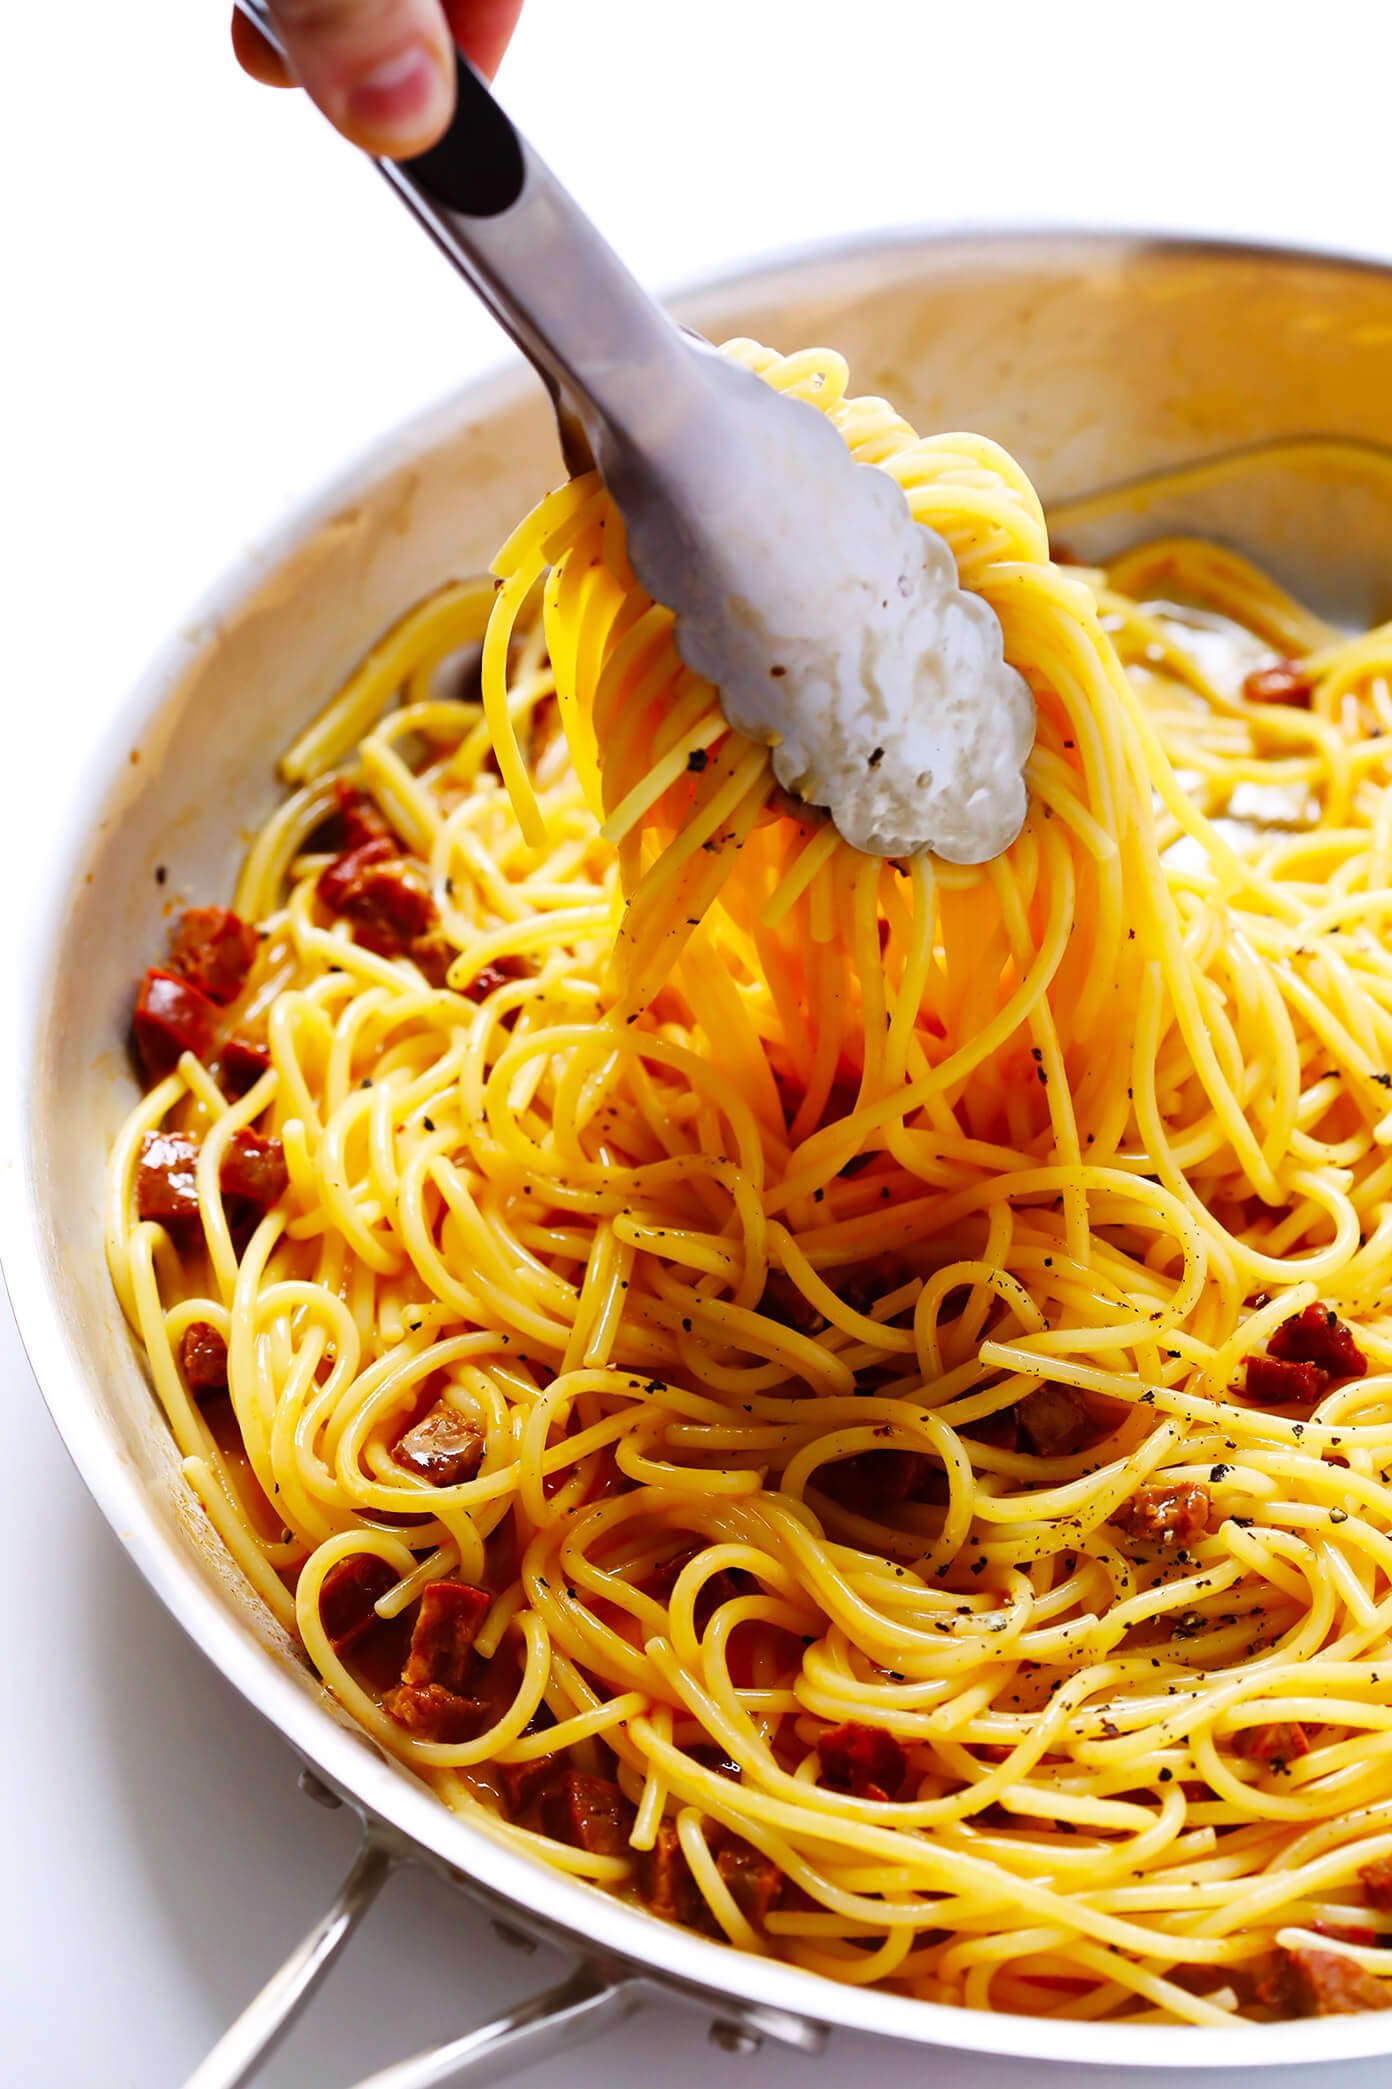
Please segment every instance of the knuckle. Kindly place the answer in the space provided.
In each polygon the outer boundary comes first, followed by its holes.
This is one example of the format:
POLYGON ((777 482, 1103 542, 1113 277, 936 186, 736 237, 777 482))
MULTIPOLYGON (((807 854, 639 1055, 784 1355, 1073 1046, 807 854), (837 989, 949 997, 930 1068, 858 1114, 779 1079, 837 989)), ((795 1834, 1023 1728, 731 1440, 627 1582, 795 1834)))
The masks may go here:
POLYGON ((300 37, 326 37, 361 29, 384 22, 403 11, 401 0, 273 0, 273 11, 278 22, 287 32, 300 37))

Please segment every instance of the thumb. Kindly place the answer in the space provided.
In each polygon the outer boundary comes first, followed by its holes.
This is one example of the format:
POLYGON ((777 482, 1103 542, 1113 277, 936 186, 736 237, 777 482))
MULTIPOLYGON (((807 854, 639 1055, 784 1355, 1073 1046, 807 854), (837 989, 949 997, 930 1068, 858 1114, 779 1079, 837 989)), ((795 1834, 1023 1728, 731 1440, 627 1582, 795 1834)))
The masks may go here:
MULTIPOLYGON (((330 121, 354 143, 381 156, 401 158, 424 150, 440 136, 453 112, 454 56, 441 0, 271 0, 271 10, 293 74, 330 121)), ((239 52, 250 70, 259 70, 239 34, 239 52)))

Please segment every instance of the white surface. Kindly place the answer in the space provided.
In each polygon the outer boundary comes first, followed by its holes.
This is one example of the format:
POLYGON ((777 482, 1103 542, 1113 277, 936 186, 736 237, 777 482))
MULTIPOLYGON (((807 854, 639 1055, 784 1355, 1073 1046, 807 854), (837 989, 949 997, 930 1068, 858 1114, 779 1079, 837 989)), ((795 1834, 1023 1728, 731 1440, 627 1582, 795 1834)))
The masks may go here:
MULTIPOLYGON (((100 715, 208 577, 361 443, 497 355, 493 332, 366 172, 295 103, 241 83, 226 55, 222 0, 23 1, 5 10, 7 266, 4 508, 7 665, 4 847, 18 850, 100 715)), ((662 285, 778 245, 892 220, 1066 219, 1243 231, 1392 253, 1384 100, 1392 25, 1378 0, 1174 0, 1163 10, 1068 0, 802 0, 532 0, 501 87, 514 113, 643 276, 662 285)), ((350 1824, 301 1800, 282 1744, 216 1679, 144 1590, 83 1494, 42 1408, 5 1313, 0 1328, 9 1488, 3 1523, 7 1696, 0 1746, 7 1803, 0 1852, 0 2080, 16 2089, 172 2089, 320 1906, 350 1853, 350 1824)), ((543 1978, 442 1888, 415 1876, 393 1883, 318 2007, 264 2076, 270 2089, 337 2089, 413 2045, 447 2035, 543 1978)), ((830 2089, 860 2070, 911 2067, 919 2080, 996 2089, 1003 2067, 906 2061, 844 2038, 822 2062, 713 2053, 699 2021, 664 2011, 529 2079, 542 2089, 620 2084, 830 2089)), ((1386 2065, 1343 2070, 1338 2089, 1371 2089, 1386 2065)), ((1301 2070, 1288 2089, 1329 2084, 1330 2071, 1301 2070)))

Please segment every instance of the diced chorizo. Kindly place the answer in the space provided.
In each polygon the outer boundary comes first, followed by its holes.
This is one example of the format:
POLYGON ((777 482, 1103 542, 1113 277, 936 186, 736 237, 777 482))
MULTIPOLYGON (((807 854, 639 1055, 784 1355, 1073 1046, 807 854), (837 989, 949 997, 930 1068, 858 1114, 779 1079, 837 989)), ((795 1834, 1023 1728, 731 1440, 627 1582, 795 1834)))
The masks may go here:
POLYGON ((1262 1354, 1248 1356, 1245 1363, 1245 1390, 1248 1398, 1262 1405, 1312 1405, 1321 1397, 1329 1382, 1327 1372, 1310 1361, 1285 1360, 1262 1354))
POLYGON ((1314 686, 1314 679, 1298 661, 1286 659, 1247 674, 1243 683, 1243 697, 1255 703, 1308 705, 1314 686))
POLYGON ((1309 1925, 1317 1935, 1348 1944, 1371 1948, 1377 1947, 1379 1942, 1378 1932, 1370 1926, 1342 1924, 1318 1920, 1309 1925))
POLYGON ((458 954, 457 948, 438 927, 412 939, 405 952, 432 986, 438 988, 447 987, 450 968, 458 954))
POLYGON ((365 792, 343 777, 335 781, 335 810, 329 822, 333 843, 339 851, 350 852, 369 842, 383 840, 396 841, 391 825, 373 799, 365 792))
POLYGON ((379 1622, 374 1606, 400 1578, 390 1564, 372 1554, 357 1552, 337 1562, 325 1575, 319 1593, 319 1615, 326 1634, 337 1653, 346 1653, 379 1622))
POLYGON ((435 925, 437 909, 420 869, 398 855, 390 840, 372 840, 340 857, 321 874, 317 884, 318 895, 331 910, 352 922, 355 940, 378 955, 400 956, 435 925))
POLYGON ((1364 1897, 1369 1906, 1381 1912, 1392 1912, 1392 1857, 1383 1857, 1359 1868, 1358 1875, 1363 1887, 1364 1897))
POLYGON ((594 1855, 619 1856, 626 1853, 635 1811, 613 1781, 568 1769, 542 1790, 538 1805, 539 1825, 552 1839, 594 1855))
POLYGON ((1095 1440, 1097 1429, 1082 1394, 1075 1388, 1047 1383, 1034 1389, 1019 1402, 1016 1410, 1020 1427, 1030 1448, 1037 1456, 1051 1458, 1070 1455, 1095 1440))
MULTIPOLYGON (((566 1766, 564 1755, 550 1754, 515 1763, 495 1762, 490 1766, 508 1805, 510 1817, 516 1819, 544 1787, 557 1779, 566 1766)), ((523 1731, 524 1738, 550 1730, 557 1722, 544 1700, 533 1714, 523 1731)))
POLYGON ((271 1058, 268 1046, 234 1035, 226 1040, 219 1051, 216 1070, 218 1083, 223 1093, 231 1099, 241 1099, 270 1068, 271 1058))
POLYGON ((1267 1347, 1269 1355, 1279 1360, 1314 1364, 1334 1379, 1341 1380, 1363 1375, 1368 1369, 1367 1358, 1357 1344, 1348 1326, 1329 1307, 1313 1301, 1300 1313, 1284 1321, 1270 1337, 1267 1347))
POLYGON ((1204 1532, 1208 1523, 1210 1499, 1206 1488, 1197 1482, 1152 1482, 1142 1487, 1118 1508, 1112 1519, 1115 1524, 1146 1542, 1168 1545, 1185 1545, 1204 1532))
POLYGON ((396 861, 400 853, 389 837, 379 836, 363 842, 340 853, 320 874, 316 883, 316 894, 331 912, 338 914, 346 911, 345 903, 353 894, 362 875, 372 867, 396 861))
POLYGON ((1267 1968, 1256 1984, 1255 1999, 1283 2019, 1358 2013, 1392 2007, 1392 1998, 1383 1984, 1350 1955, 1303 1945, 1296 1947, 1277 1947, 1267 1968))
POLYGON ((396 1442, 391 1453, 394 1462, 439 1486, 454 1486, 473 1477, 481 1461, 485 1443, 484 1433, 477 1423, 441 1400, 396 1442))
POLYGON ((819 1781, 827 1788, 849 1792, 856 1796, 883 1801, 894 1797, 903 1782, 909 1761, 902 1743, 886 1730, 846 1721, 822 1734, 817 1742, 821 1774, 819 1781))
POLYGON ((1280 1767, 1309 1753, 1313 1744, 1300 1722, 1278 1721, 1239 1729, 1230 1737, 1233 1753, 1244 1759, 1280 1767))
POLYGON ((737 1906, 754 1928, 764 1930, 770 1911, 777 1905, 784 1883, 784 1874, 775 1862, 743 1838, 722 1833, 716 1853, 717 1869, 737 1906))
POLYGON ((168 1225, 195 1220, 199 1214, 196 1173, 198 1147, 192 1139, 178 1133, 152 1132, 144 1136, 135 1181, 135 1201, 137 1216, 142 1220, 152 1220, 168 1225))
POLYGON ((690 1926, 698 1925, 706 1912, 706 1905, 692 1877, 674 1822, 665 1818, 659 1825, 653 1848, 636 1854, 636 1876, 639 1893, 652 1912, 667 1920, 690 1926))
POLYGON ((216 905, 185 910, 170 936, 170 966, 219 1005, 230 1004, 242 991, 260 946, 256 930, 232 910, 216 905))
POLYGON ((419 947, 437 918, 434 901, 421 872, 404 859, 369 867, 343 909, 353 923, 356 942, 380 956, 395 957, 419 947))
POLYGON ((530 975, 533 967, 520 955, 505 954, 482 965, 462 987, 461 991, 471 1002, 480 1003, 503 986, 530 975))
POLYGON ((397 1723, 424 1740, 451 1743, 473 1738, 490 1717, 485 1702, 469 1693, 476 1663, 472 1646, 492 1600, 487 1592, 462 1582, 437 1582, 425 1589, 413 1628, 409 1652, 399 1685, 384 1695, 384 1708, 397 1723))
POLYGON ((220 1171, 220 1185, 225 1197, 240 1199, 264 1213, 276 1202, 287 1188, 289 1178, 280 1139, 241 1128, 232 1134, 224 1151, 220 1171))
POLYGON ((558 1777, 561 1767, 556 1756, 545 1756, 516 1763, 494 1763, 492 1767, 508 1804, 510 1817, 514 1819, 527 1808, 540 1792, 558 1777))
POLYGON ((181 1347, 181 1361, 185 1378, 191 1391, 197 1394, 227 1391, 228 1382, 228 1353, 226 1341, 219 1331, 207 1321, 194 1321, 184 1332, 181 1347))
POLYGON ((483 1727, 488 1716, 485 1706, 478 1701, 437 1683, 413 1684, 403 1682, 384 1697, 384 1708, 399 1725, 423 1740, 452 1744, 473 1739, 483 1727))
POLYGON ((159 1080, 172 1071, 185 1050, 202 1060, 207 1058, 214 1042, 218 1020, 217 1006, 196 986, 178 974, 153 967, 144 974, 135 1007, 133 1028, 140 1058, 150 1080, 159 1080))
MULTIPOLYGON (((674 1821, 662 1821, 652 1850, 636 1853, 636 1874, 639 1893, 654 1914, 689 1927, 715 1931, 717 1926, 691 1872, 674 1821)), ((719 1826, 711 1828, 708 1838, 719 1874, 741 1912, 755 1928, 764 1929, 769 1913, 781 1898, 786 1882, 780 1867, 743 1838, 719 1826)))
POLYGON ((435 1684, 459 1693, 466 1690, 474 1667, 473 1645, 493 1598, 485 1591, 464 1582, 441 1581, 425 1587, 412 1634, 410 1653, 401 1679, 408 1688, 435 1684))

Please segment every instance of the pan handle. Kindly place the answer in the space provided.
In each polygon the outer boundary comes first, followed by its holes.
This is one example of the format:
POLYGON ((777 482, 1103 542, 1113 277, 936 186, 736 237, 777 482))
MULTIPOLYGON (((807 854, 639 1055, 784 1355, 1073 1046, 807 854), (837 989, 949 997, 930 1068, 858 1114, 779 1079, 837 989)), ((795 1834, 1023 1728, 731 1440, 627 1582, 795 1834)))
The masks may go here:
POLYGON ((370 1826, 365 1828, 356 1857, 333 1903, 232 2024, 186 2082, 183 2089, 242 2089, 277 2045, 313 1993, 385 1883, 396 1858, 370 1826))
POLYGON ((355 2085, 358 2089, 483 2089, 561 2052, 570 2052, 577 2042, 619 2022, 639 2005, 636 1990, 624 1980, 609 1980, 583 1963, 558 1985, 460 2037, 396 2063, 355 2085))
MULTIPOLYGON (((581 1964, 557 1986, 449 2042, 392 2065, 357 2085, 357 2089, 444 2089, 445 2084, 481 2089, 621 2020, 639 2005, 637 1986, 581 1964)), ((333 1903, 188 2078, 183 2089, 240 2089, 252 2080, 318 1986, 399 1860, 396 1850, 372 1824, 366 1824, 357 1855, 333 1903)))

